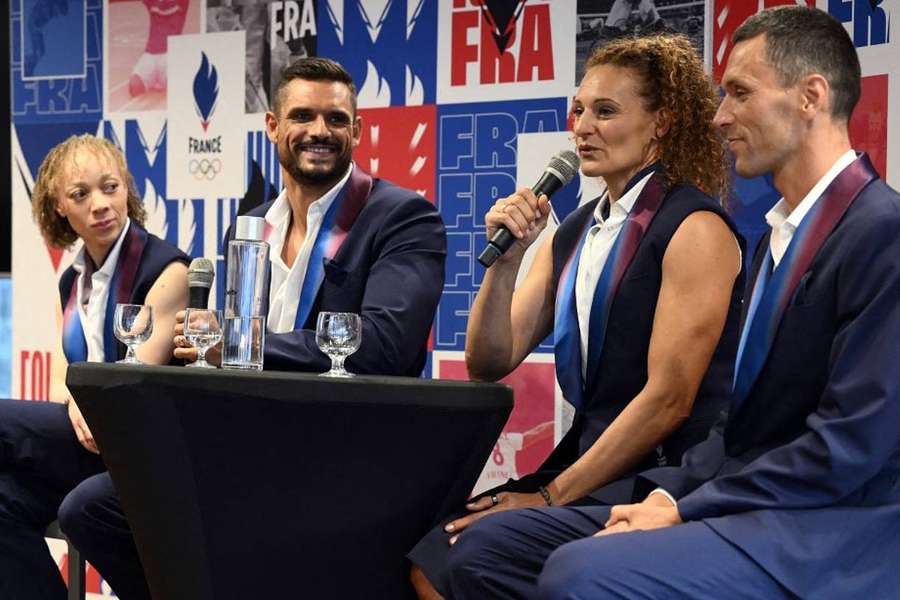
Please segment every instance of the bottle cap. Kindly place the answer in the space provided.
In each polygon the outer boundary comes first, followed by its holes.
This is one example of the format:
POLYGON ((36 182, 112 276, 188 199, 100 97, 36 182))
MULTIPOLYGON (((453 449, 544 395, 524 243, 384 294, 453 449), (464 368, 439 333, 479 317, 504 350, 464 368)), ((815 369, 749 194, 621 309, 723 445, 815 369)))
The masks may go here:
POLYGON ((236 221, 235 232, 235 239, 257 241, 262 241, 264 231, 265 221, 262 217, 244 216, 238 216, 236 221))

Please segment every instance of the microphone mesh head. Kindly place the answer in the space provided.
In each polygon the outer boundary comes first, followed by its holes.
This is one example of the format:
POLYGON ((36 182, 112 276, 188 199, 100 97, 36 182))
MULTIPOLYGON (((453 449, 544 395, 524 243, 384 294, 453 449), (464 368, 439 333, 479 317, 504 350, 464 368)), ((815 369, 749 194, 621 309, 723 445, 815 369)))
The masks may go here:
POLYGON ((578 172, 580 165, 580 160, 576 154, 570 150, 564 150, 556 154, 551 160, 548 167, 557 171, 563 178, 563 185, 568 184, 575 176, 578 172))
POLYGON ((194 259, 190 264, 188 274, 188 283, 189 287, 211 287, 214 277, 214 266, 211 260, 201 257, 194 259))

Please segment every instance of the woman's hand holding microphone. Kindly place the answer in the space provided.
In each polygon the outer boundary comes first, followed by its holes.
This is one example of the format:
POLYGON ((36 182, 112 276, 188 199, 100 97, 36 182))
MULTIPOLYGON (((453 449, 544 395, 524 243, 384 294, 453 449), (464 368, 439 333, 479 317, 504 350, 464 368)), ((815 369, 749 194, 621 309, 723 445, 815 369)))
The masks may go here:
POLYGON ((549 200, 546 195, 536 196, 531 189, 523 187, 510 196, 497 200, 485 216, 486 233, 489 240, 493 237, 498 228, 505 226, 516 239, 511 249, 496 259, 496 263, 516 263, 522 259, 526 250, 537 238, 546 226, 551 210, 549 200))

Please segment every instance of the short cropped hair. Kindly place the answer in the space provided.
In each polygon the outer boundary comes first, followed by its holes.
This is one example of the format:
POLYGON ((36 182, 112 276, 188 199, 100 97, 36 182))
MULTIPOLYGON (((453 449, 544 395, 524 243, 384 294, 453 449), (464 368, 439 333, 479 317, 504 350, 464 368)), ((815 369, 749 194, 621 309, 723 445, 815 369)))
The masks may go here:
POLYGON ((65 173, 66 167, 71 165, 76 150, 85 149, 97 155, 107 158, 117 166, 127 190, 127 210, 129 218, 143 226, 146 215, 132 176, 128 169, 122 152, 111 141, 88 134, 70 137, 50 150, 40 166, 32 193, 32 214, 46 242, 51 246, 62 249, 69 248, 79 237, 65 217, 60 216, 56 210, 59 198, 61 178, 65 173))
POLYGON ((352 78, 348 71, 336 61, 322 57, 310 57, 300 59, 284 68, 281 73, 281 79, 273 96, 273 111, 279 115, 283 91, 289 82, 298 79, 310 81, 316 81, 337 82, 345 84, 349 89, 351 102, 354 116, 357 109, 357 91, 352 78))
POLYGON ((765 10, 747 19, 735 32, 732 39, 734 44, 765 34, 766 58, 779 74, 782 86, 787 87, 794 85, 800 78, 813 73, 821 74, 827 81, 831 89, 832 110, 831 115, 836 120, 848 122, 861 95, 861 68, 856 50, 843 25, 825 12, 818 9, 798 6, 783 6, 765 10))

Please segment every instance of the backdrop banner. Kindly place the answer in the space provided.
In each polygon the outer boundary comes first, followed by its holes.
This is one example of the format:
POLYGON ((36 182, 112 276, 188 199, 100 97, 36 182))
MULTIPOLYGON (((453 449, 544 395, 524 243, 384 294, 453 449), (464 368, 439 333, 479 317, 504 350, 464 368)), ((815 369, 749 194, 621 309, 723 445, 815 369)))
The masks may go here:
MULTIPOLYGON (((326 56, 342 62, 355 79, 364 134, 354 157, 370 173, 417 191, 437 205, 448 229, 448 254, 445 287, 435 320, 425 377, 467 379, 463 354, 468 313, 486 272, 475 259, 485 242, 483 216, 496 199, 535 182, 553 153, 574 146, 569 132, 571 99, 589 53, 621 34, 642 34, 662 29, 687 34, 715 77, 721 77, 731 48, 730 37, 744 19, 765 7, 794 3, 788 0, 395 0, 17 0, 11 3, 11 18, 12 340, 11 391, 15 398, 46 400, 52 367, 59 364, 60 312, 56 283, 80 246, 57 250, 45 245, 31 216, 31 194, 38 168, 49 149, 70 135, 88 132, 106 137, 123 149, 148 215, 147 229, 194 256, 207 256, 218 266, 212 301, 221 304, 224 281, 222 240, 240 205, 251 206, 273 198, 283 185, 276 151, 264 133, 264 120, 282 67, 303 56, 326 56)), ((900 98, 900 44, 892 38, 890 24, 900 22, 900 0, 816 0, 815 5, 841 20, 859 50, 864 78, 862 98, 849 127, 855 149, 868 152, 877 170, 894 187, 900 187, 900 118, 890 118, 891 98, 900 98)), ((556 386, 551 345, 545 341, 504 381, 515 387, 516 407, 478 483, 479 490, 536 468, 571 422, 571 409, 556 386)), ((779 197, 767 177, 736 181, 728 205, 750 245, 767 230, 763 215, 779 197)), ((602 194, 603 182, 582 177, 554 197, 554 220, 545 236, 578 205, 602 194)), ((106 597, 110 588, 92 571, 88 580, 89 597, 106 597)), ((55 545, 53 554, 64 563, 65 553, 55 545)))

